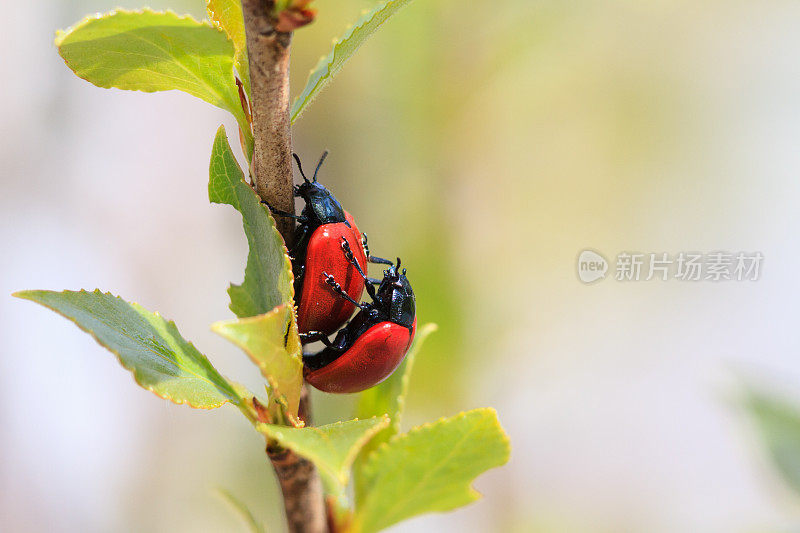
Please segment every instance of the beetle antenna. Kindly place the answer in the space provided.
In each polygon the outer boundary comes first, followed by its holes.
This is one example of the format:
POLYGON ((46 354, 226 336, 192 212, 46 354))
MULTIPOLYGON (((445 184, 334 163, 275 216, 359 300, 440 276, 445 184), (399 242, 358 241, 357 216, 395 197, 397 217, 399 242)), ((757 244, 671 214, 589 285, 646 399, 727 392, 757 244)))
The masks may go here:
POLYGON ((305 175, 302 168, 301 161, 299 157, 296 153, 292 153, 292 155, 296 162, 299 170, 305 182, 309 182, 308 178, 305 175))
POLYGON ((317 182, 317 174, 324 161, 329 153, 326 149, 321 156, 314 173, 313 180, 313 182, 317 182))

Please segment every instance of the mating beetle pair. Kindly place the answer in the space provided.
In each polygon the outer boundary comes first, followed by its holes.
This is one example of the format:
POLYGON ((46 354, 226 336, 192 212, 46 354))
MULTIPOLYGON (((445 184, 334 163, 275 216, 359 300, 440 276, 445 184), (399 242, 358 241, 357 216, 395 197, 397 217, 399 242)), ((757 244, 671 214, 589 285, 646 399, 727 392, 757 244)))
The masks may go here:
POLYGON ((313 386, 326 392, 343 393, 359 392, 375 385, 387 378, 403 360, 413 339, 416 328, 415 296, 398 258, 397 263, 370 255, 365 235, 360 233, 352 217, 326 188, 317 182, 317 174, 326 156, 326 151, 319 160, 312 181, 305 176, 298 156, 293 153, 304 182, 295 188, 295 195, 305 200, 305 206, 299 216, 269 207, 273 214, 293 218, 298 222, 294 245, 290 251, 298 305, 297 316, 298 328, 303 344, 320 340, 326 347, 318 353, 303 354, 305 379, 313 386), (382 280, 366 277, 367 262, 388 265, 382 280), (365 288, 372 301, 368 303, 358 302, 365 288), (342 328, 357 307, 360 311, 342 328), (331 342, 328 336, 339 330, 331 342))

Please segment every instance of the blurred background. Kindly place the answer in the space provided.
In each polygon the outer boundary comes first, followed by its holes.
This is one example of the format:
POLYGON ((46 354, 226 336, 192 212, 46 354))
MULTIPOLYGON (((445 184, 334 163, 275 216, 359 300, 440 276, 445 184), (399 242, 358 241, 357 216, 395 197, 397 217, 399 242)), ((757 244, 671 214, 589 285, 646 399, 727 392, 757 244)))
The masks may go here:
MULTIPOLYGON (((800 164, 800 4, 788 1, 510 1, 472 5, 454 0, 418 0, 389 23, 363 48, 295 126, 295 149, 310 164, 327 147, 331 152, 320 177, 356 217, 376 256, 401 256, 417 293, 420 321, 440 324, 416 361, 409 399, 408 426, 480 406, 494 406, 512 439, 512 462, 477 479, 483 500, 455 513, 424 516, 396 526, 393 531, 509 531, 562 532, 787 531, 798 524, 800 505, 774 473, 736 399, 742 375, 800 401, 796 306, 799 299, 800 164), (619 252, 759 251, 766 257, 756 282, 603 281, 586 286, 576 278, 576 257, 588 247, 613 260, 619 252)), ((225 113, 180 93, 146 94, 99 89, 73 76, 56 53, 52 35, 91 12, 140 7, 139 1, 74 0, 7 3, 4 7, 0 149, 2 168, 0 248, 0 530, 17 532, 238 531, 237 519, 214 493, 216 486, 230 489, 280 532, 283 512, 261 439, 232 408, 201 412, 169 404, 138 388, 110 354, 60 316, 8 295, 23 288, 103 288, 167 315, 227 375, 258 388, 259 374, 240 352, 208 329, 212 322, 231 317, 225 287, 242 279, 246 253, 240 218, 231 208, 207 203, 209 149, 218 123, 236 128, 225 113)), ((318 21, 294 35, 292 80, 295 94, 331 43, 372 1, 317 0, 318 21)), ((353 397, 314 396, 318 423, 350 417, 353 397)), ((148 4, 204 16, 203 0, 168 0, 148 4)))

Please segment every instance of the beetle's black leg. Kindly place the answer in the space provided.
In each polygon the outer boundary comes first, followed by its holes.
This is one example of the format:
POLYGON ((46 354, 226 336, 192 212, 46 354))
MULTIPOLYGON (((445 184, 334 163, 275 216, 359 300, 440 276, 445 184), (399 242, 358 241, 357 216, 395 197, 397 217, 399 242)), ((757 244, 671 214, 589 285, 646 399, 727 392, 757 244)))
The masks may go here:
POLYGON ((366 276, 358 263, 355 258, 349 243, 346 238, 342 235, 340 245, 343 251, 346 258, 358 271, 362 278, 366 280, 366 276))
POLYGON ((368 260, 370 263, 377 264, 394 265, 394 263, 390 260, 370 255, 369 257, 368 255, 368 260))
POLYGON ((304 353, 302 356, 304 365, 313 371, 323 367, 337 359, 345 349, 333 348, 329 350, 327 349, 314 353, 304 353))
POLYGON ((300 333, 299 335, 302 344, 310 343, 311 342, 320 341, 327 347, 333 349, 337 351, 343 351, 342 349, 333 344, 330 340, 327 335, 320 331, 310 331, 306 333, 300 333))
POLYGON ((336 282, 333 276, 323 272, 323 275, 327 284, 341 297, 360 308, 363 309, 369 308, 368 304, 363 304, 356 301, 347 294, 342 288, 338 282, 336 282))
POLYGON ((368 277, 367 280, 368 283, 375 285, 380 285, 382 282, 382 280, 374 278, 368 277))
POLYGON ((376 264, 380 264, 393 265, 391 261, 381 258, 372 256, 369 249, 368 242, 367 234, 362 232, 362 243, 368 262, 376 264))
POLYGON ((266 201, 262 200, 261 202, 268 207, 270 211, 273 215, 291 218, 298 221, 301 224, 307 224, 307 218, 301 215, 296 215, 273 207, 266 201))
POLYGON ((368 238, 366 233, 362 233, 362 245, 365 252, 366 257, 369 258, 370 256, 370 252, 368 244, 368 238))
POLYGON ((346 258, 356 269, 364 281, 366 290, 371 298, 375 300, 376 296, 375 289, 372 285, 353 254, 349 243, 344 236, 341 239, 341 246, 344 252, 346 258))

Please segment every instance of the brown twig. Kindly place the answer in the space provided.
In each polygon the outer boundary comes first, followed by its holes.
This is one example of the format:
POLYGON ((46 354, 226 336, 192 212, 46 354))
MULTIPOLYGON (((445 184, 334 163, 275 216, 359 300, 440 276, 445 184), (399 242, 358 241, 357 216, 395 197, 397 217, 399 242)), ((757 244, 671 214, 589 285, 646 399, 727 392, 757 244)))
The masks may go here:
MULTIPOLYGON (((292 191, 292 158, 289 97, 289 68, 291 32, 279 32, 275 30, 275 21, 272 14, 274 2, 270 0, 243 0, 242 4, 246 33, 251 83, 254 147, 252 166, 255 188, 261 198, 277 209, 294 213, 294 199, 292 191)), ((277 220, 278 228, 288 245, 292 242, 294 223, 289 217, 281 217, 277 220)))
POLYGON ((327 519, 321 484, 314 465, 291 451, 286 449, 279 451, 267 451, 283 492, 285 509, 288 526, 291 532, 327 532, 327 519))
MULTIPOLYGON (((242 4, 247 42, 251 83, 254 152, 251 166, 255 188, 260 197, 273 207, 294 214, 289 96, 289 65, 291 32, 276 32, 272 0, 243 0, 242 4)), ((293 533, 323 533, 327 531, 326 510, 319 476, 313 464, 288 449, 268 449, 267 453, 271 461, 281 487, 289 530, 293 533)), ((277 221, 278 228, 287 245, 292 245, 294 221, 287 217, 279 217, 277 221)), ((310 425, 310 403, 306 393, 303 402, 304 420, 310 425)))

